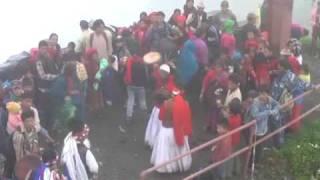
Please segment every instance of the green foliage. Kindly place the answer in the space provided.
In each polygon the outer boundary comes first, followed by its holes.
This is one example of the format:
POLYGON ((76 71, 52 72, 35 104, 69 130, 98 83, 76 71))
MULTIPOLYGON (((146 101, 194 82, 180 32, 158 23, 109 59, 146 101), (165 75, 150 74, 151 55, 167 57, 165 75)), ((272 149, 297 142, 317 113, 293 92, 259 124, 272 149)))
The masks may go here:
POLYGON ((278 152, 281 156, 283 158, 287 161, 288 170, 290 174, 298 180, 309 180, 311 176, 315 175, 320 168, 320 122, 318 121, 307 124, 299 134, 289 137, 287 142, 285 146, 278 152))

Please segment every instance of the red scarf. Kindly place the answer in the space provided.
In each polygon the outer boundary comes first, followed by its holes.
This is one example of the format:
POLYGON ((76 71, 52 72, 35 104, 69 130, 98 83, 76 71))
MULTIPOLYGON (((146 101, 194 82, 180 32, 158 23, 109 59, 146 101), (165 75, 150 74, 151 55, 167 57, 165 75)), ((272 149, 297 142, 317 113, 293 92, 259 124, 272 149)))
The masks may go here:
POLYGON ((177 145, 181 146, 184 145, 185 141, 185 139, 184 141, 185 136, 190 136, 192 133, 192 117, 191 110, 188 103, 181 95, 178 95, 173 98, 173 108, 172 113, 173 123, 175 138, 177 145))

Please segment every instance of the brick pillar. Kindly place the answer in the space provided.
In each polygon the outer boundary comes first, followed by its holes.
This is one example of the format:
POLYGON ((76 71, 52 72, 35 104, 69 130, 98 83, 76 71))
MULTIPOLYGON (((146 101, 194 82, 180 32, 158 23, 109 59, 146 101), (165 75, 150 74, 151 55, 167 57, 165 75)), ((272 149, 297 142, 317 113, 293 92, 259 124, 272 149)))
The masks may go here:
POLYGON ((284 48, 287 42, 290 38, 291 26, 292 22, 292 18, 293 0, 267 0, 269 5, 268 10, 268 29, 270 36, 270 42, 271 46, 274 51, 275 52, 279 53, 282 48, 284 48))

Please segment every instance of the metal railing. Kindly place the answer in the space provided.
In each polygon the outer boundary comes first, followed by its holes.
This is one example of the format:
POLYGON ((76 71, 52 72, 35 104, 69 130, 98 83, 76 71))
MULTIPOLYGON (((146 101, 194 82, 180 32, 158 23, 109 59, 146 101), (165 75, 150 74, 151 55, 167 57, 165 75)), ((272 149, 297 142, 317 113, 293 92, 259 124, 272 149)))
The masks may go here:
MULTIPOLYGON (((285 129, 289 127, 298 122, 306 116, 310 114, 320 107, 320 104, 319 104, 308 111, 295 120, 291 121, 285 125, 255 142, 253 142, 256 125, 256 119, 244 125, 225 134, 196 147, 192 149, 188 152, 184 154, 178 156, 170 160, 158 165, 145 170, 140 173, 140 180, 146 180, 147 176, 158 169, 171 163, 179 160, 185 157, 193 154, 212 145, 217 143, 225 138, 249 128, 251 128, 250 132, 249 141, 249 145, 233 153, 226 158, 218 162, 216 162, 201 170, 197 172, 192 174, 183 180, 190 180, 203 174, 208 171, 213 169, 227 161, 238 156, 243 154, 247 152, 245 166, 246 168, 249 163, 250 157, 250 150, 255 146, 271 138, 285 129)), ((315 90, 311 89, 296 97, 290 101, 282 105, 281 104, 281 109, 286 107, 293 102, 302 98, 310 94, 315 90)), ((246 175, 247 170, 245 167, 243 175, 246 175)))

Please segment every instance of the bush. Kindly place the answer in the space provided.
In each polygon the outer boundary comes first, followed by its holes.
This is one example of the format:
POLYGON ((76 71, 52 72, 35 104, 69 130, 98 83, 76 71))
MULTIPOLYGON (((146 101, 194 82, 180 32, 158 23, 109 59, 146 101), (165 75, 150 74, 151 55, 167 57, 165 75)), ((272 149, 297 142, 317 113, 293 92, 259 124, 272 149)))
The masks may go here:
POLYGON ((288 169, 290 174, 298 180, 309 180, 311 176, 316 175, 318 170, 320 169, 320 122, 317 121, 307 124, 299 134, 289 137, 287 142, 283 148, 279 152, 280 154, 287 162, 288 169))

